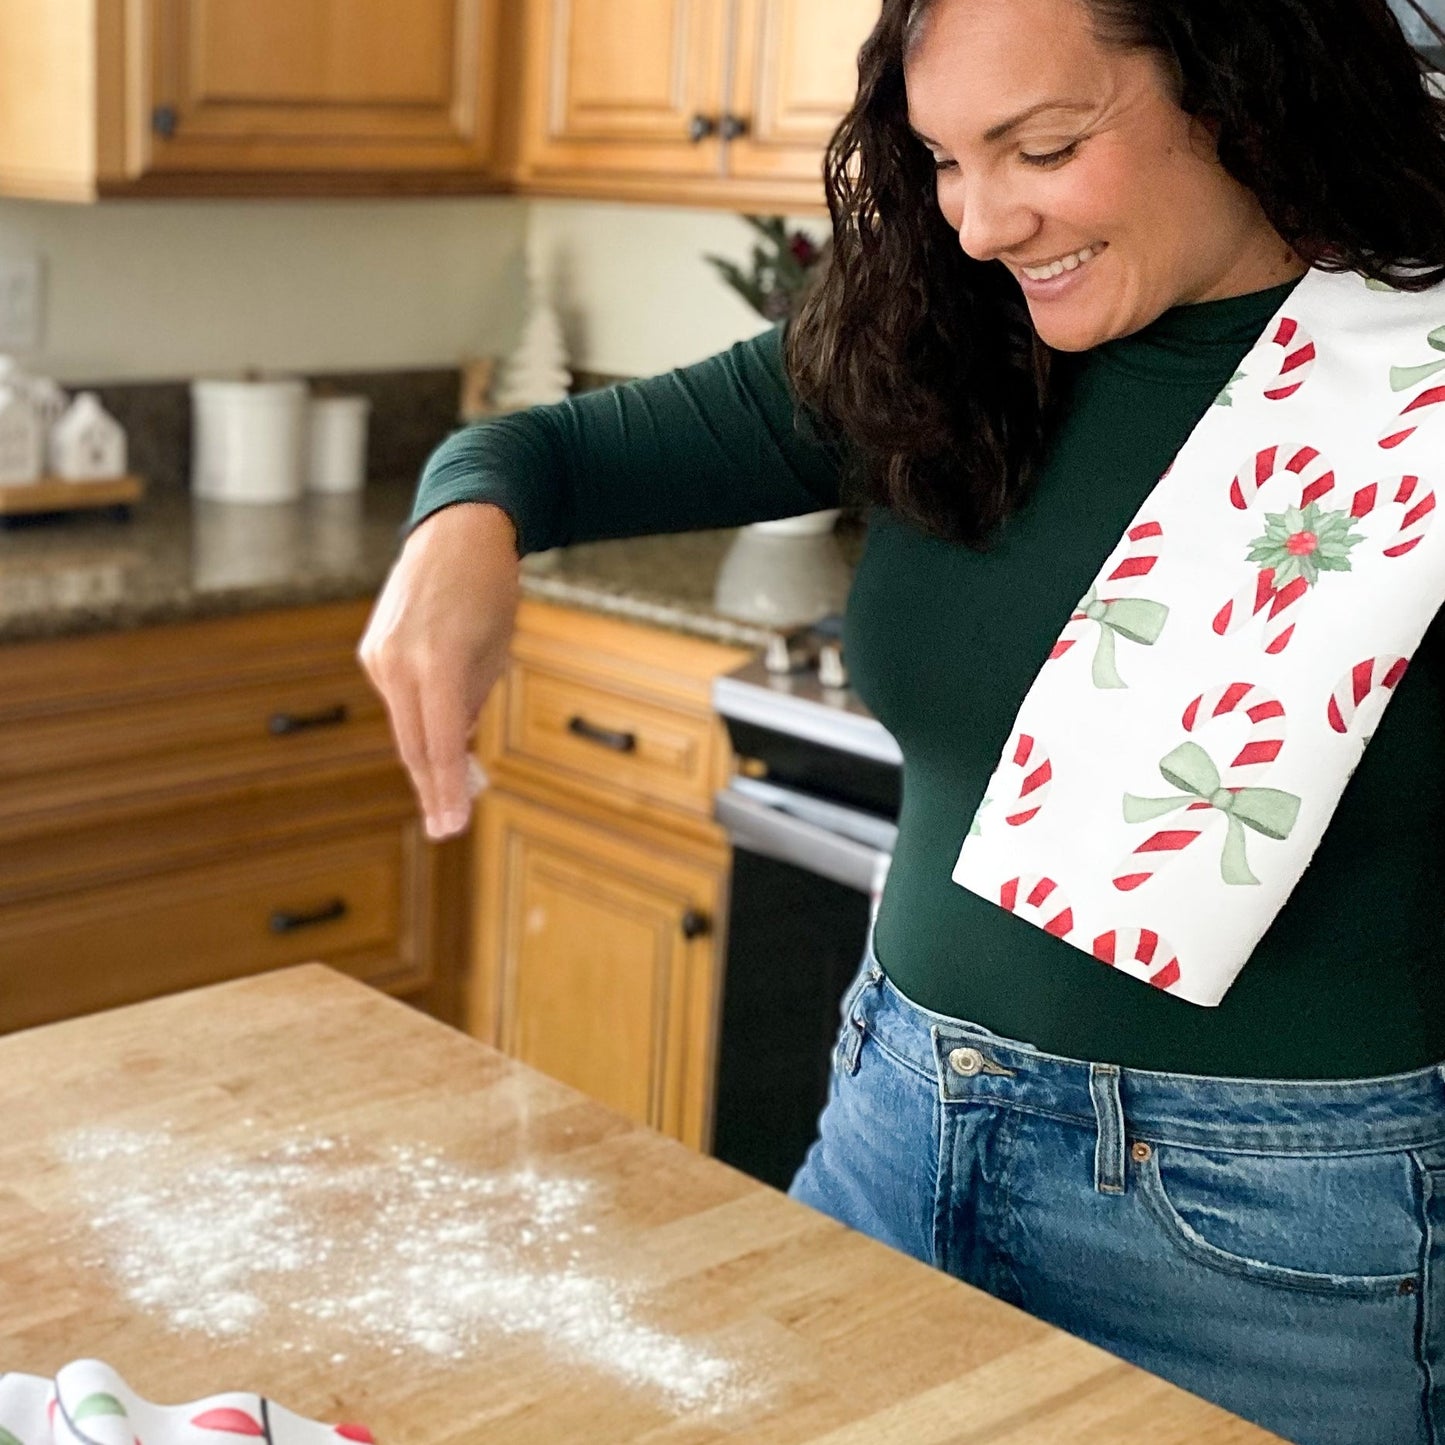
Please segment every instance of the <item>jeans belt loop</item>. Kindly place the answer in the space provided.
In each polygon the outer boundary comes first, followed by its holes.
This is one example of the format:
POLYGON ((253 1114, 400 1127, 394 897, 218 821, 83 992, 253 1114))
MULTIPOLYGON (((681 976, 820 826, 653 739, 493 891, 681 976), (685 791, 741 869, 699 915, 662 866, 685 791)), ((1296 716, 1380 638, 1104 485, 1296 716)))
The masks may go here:
POLYGON ((1125 1125, 1119 1090, 1119 1068, 1111 1064, 1091 1063, 1089 1083, 1097 1124, 1097 1136, 1095 1156, 1095 1187, 1098 1192, 1120 1194, 1125 1193, 1125 1125))
POLYGON ((854 1013, 849 1019, 847 1037, 842 1060, 842 1064, 846 1073, 851 1076, 857 1074, 861 1050, 864 1040, 864 1021, 854 1013))
POLYGON ((865 1036, 866 1023, 862 1010, 863 999, 870 989, 877 988, 883 976, 881 969, 875 967, 869 969, 861 986, 857 988, 849 1004, 848 1030, 841 1061, 843 1069, 850 1076, 856 1075, 865 1036))

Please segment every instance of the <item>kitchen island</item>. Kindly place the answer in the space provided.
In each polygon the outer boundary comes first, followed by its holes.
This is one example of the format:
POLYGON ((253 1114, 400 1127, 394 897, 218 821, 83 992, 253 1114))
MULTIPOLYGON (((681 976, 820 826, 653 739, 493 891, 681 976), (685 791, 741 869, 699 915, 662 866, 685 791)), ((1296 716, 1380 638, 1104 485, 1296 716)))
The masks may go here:
POLYGON ((80 1356, 106 1360, 145 1398, 178 1403, 230 1388, 256 1389, 315 1419, 364 1421, 381 1445, 744 1442, 774 1445, 934 1445, 964 1441, 1250 1445, 1276 1438, 1093 1347, 857 1234, 332 971, 310 964, 21 1033, 0 1043, 0 1369, 47 1375, 80 1356))

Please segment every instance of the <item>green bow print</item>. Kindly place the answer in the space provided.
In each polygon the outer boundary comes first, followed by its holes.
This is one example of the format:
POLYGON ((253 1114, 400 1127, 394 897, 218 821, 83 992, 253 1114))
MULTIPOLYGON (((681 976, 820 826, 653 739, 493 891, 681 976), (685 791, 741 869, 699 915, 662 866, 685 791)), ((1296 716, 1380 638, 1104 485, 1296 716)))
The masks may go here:
POLYGON ((1273 788, 1244 787, 1234 791, 1221 786, 1220 774, 1209 754, 1195 742, 1186 741, 1160 761, 1160 772, 1171 785, 1186 790, 1185 796, 1151 799, 1126 793, 1123 804, 1124 818, 1129 824, 1150 821, 1200 800, 1224 813, 1229 824, 1221 861, 1221 874, 1226 884, 1258 884, 1259 880, 1250 871, 1246 857, 1244 828, 1248 827, 1276 841, 1288 838, 1296 821, 1301 803, 1298 797, 1273 788))
POLYGON ((1101 629, 1092 667, 1092 677, 1095 688, 1115 689, 1128 687, 1117 672, 1115 635, 1143 645, 1152 645, 1158 640, 1169 614, 1168 606, 1144 599, 1128 598, 1105 601, 1099 600, 1096 588, 1091 586, 1076 610, 1099 624, 1101 629))
MULTIPOLYGON (((977 808, 968 833, 967 837, 981 836, 982 830, 980 821, 983 811, 993 800, 985 794, 977 808)), ((4 1441, 0 1441, 0 1445, 4 1445, 4 1441)))
MULTIPOLYGON (((1392 367, 1390 371, 1390 382, 1392 390, 1398 392, 1408 389, 1445 369, 1445 360, 1438 360, 1410 367, 1392 367)), ((1427 338, 1427 346, 1438 352, 1445 352, 1445 325, 1431 331, 1427 338)))

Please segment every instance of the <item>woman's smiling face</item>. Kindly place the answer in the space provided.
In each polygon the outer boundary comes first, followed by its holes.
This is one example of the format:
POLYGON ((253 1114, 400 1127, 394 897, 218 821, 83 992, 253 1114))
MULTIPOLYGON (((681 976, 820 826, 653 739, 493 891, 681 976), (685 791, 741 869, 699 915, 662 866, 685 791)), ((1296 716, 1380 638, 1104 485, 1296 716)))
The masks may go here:
POLYGON ((1040 338, 1056 349, 1077 352, 1142 328, 1171 306, 1242 294, 1299 276, 1306 267, 1272 228, 1253 195, 1220 166, 1209 131, 1178 108, 1156 52, 1101 45, 1084 0, 933 0, 915 27, 905 65, 910 124, 938 162, 938 203, 969 257, 1005 264, 1019 282, 1040 338))

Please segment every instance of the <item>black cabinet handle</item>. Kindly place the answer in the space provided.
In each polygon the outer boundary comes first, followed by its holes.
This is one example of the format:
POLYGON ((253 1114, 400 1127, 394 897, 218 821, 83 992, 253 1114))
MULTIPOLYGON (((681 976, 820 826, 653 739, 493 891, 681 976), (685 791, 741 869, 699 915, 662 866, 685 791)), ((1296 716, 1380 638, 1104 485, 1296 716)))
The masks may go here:
POLYGON ((275 713, 268 720, 268 730, 274 736, 279 737, 314 728, 333 726, 344 723, 349 715, 347 705, 339 704, 330 708, 311 714, 275 713))
POLYGON ((152 113, 152 128, 154 133, 164 139, 171 139, 175 134, 178 123, 178 117, 174 106, 163 104, 155 107, 152 113))
POLYGON ((610 730, 598 727, 580 716, 572 716, 566 725, 569 733, 612 750, 623 753, 630 753, 636 750, 637 741, 635 733, 610 730))
POLYGON ((730 113, 723 116, 719 127, 719 132, 723 140, 731 142, 740 139, 748 133, 748 121, 744 118, 730 113))
POLYGON ((689 941, 706 935, 711 932, 711 921, 706 914, 694 909, 688 909, 684 914, 681 921, 682 932, 689 941))
POLYGON ((284 910, 274 910, 269 919, 270 932, 279 935, 285 935, 307 928, 338 920, 346 916, 349 910, 345 900, 338 898, 312 912, 295 912, 284 910))
POLYGON ((692 144, 699 144, 718 132, 718 123, 714 118, 701 114, 695 114, 690 121, 688 129, 688 138, 692 144))

